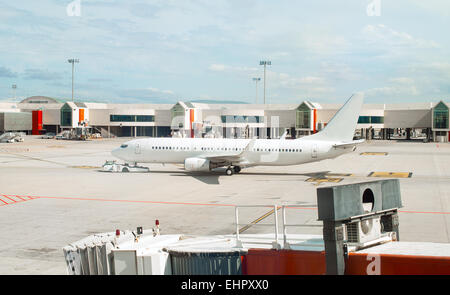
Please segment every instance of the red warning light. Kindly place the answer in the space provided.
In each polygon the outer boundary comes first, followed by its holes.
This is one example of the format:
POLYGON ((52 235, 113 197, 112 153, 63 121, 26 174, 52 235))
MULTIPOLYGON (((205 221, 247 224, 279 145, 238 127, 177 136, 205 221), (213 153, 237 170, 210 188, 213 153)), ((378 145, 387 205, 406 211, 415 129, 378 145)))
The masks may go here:
POLYGON ((120 230, 118 229, 116 229, 116 236, 120 236, 120 230))
POLYGON ((155 225, 158 226, 159 226, 159 220, 155 220, 155 225))

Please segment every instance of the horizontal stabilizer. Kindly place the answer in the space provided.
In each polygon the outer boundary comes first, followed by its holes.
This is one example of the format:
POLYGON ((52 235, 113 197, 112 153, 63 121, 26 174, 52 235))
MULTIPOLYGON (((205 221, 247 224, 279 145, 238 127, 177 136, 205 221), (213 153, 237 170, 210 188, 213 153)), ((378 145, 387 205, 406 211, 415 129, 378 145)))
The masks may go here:
POLYGON ((335 148, 345 149, 346 148, 355 146, 364 142, 366 141, 363 139, 355 141, 354 141, 347 143, 336 144, 332 146, 335 148))

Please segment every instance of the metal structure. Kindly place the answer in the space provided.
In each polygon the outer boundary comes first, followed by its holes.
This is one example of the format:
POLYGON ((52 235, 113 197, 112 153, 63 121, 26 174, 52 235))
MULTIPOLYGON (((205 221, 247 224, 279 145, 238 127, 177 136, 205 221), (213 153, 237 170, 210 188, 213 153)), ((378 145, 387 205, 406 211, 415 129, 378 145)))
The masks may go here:
MULTIPOLYGON (((267 226, 274 227, 275 240, 272 244, 273 248, 277 249, 281 249, 281 245, 278 243, 279 239, 278 226, 279 225, 278 221, 278 217, 277 210, 280 208, 276 205, 272 205, 274 212, 273 214, 274 218, 274 223, 268 223, 270 224, 264 223, 264 224, 253 222, 255 223, 245 224, 239 223, 239 208, 265 208, 270 207, 272 206, 264 205, 238 205, 240 206, 235 206, 235 223, 236 235, 237 245, 242 248, 242 242, 240 238, 240 231, 239 226, 243 226, 247 227, 252 226, 267 226)), ((259 243, 257 242, 252 242, 257 244, 259 243)), ((263 242, 264 244, 267 242, 263 242)))
POLYGON ((68 62, 72 64, 72 103, 74 100, 74 65, 75 63, 79 63, 79 59, 68 59, 68 62))
MULTIPOLYGON (((286 211, 287 208, 295 208, 299 205, 283 205, 279 206, 275 205, 239 205, 235 207, 235 225, 236 243, 238 247, 243 247, 243 240, 240 236, 241 232, 253 226, 261 226, 268 227, 273 229, 274 237, 270 244, 273 249, 291 249, 290 242, 299 240, 293 236, 290 236, 288 241, 287 227, 302 227, 306 226, 310 227, 314 227, 319 225, 307 224, 296 224, 288 223, 286 211), (262 220, 261 217, 257 220, 251 223, 239 223, 239 208, 274 208, 263 216, 264 218, 273 215, 273 223, 258 223, 262 220), (281 209, 282 218, 280 223, 278 216, 278 212, 281 209), (281 233, 282 237, 280 237, 279 229, 281 226, 281 233), (239 226, 243 226, 240 230, 239 226)), ((261 238, 259 242, 259 237, 252 237, 248 243, 255 244, 268 245, 268 238, 261 238)))
POLYGON ((323 236, 325 247, 326 273, 333 275, 343 275, 345 271, 345 259, 348 252, 399 239, 398 218, 398 208, 402 207, 399 179, 391 179, 320 188, 317 189, 318 213, 319 220, 323 221, 323 236))
POLYGON ((16 99, 16 93, 17 85, 16 84, 12 84, 12 88, 14 93, 14 102, 16 99))
POLYGON ((260 65, 264 65, 264 105, 266 102, 266 67, 267 65, 271 65, 271 61, 260 61, 260 65))
POLYGON ((257 89, 258 82, 262 79, 258 77, 255 77, 251 79, 254 81, 255 81, 255 87, 256 91, 255 102, 257 105, 258 101, 258 87, 257 89))

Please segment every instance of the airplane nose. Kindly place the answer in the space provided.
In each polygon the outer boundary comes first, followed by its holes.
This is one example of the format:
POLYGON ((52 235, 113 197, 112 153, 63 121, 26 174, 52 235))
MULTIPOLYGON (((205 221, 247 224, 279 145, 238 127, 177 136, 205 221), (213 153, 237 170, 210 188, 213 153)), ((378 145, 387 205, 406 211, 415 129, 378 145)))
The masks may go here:
POLYGON ((120 155, 120 148, 117 148, 113 150, 112 149, 111 153, 114 157, 121 158, 120 155))

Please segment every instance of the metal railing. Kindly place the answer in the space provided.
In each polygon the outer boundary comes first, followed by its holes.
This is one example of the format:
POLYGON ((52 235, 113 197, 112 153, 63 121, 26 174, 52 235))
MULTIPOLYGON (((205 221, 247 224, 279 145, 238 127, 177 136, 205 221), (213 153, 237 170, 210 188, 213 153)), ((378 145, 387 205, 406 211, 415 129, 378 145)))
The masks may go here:
MULTIPOLYGON (((259 226, 274 227, 274 233, 275 237, 273 242, 270 244, 276 249, 290 249, 290 246, 287 240, 287 227, 314 226, 319 226, 317 225, 293 224, 288 224, 286 214, 286 208, 294 208, 299 206, 297 205, 284 205, 280 206, 276 205, 236 205, 235 208, 235 229, 237 245, 242 248, 242 241, 240 237, 241 232, 253 226, 259 226), (239 223, 239 208, 274 208, 256 220, 250 223, 239 223), (281 209, 282 215, 281 225, 282 229, 283 241, 283 248, 279 242, 279 229, 278 210, 281 209), (272 214, 274 215, 274 223, 257 223, 272 214), (240 229, 239 226, 245 226, 240 229)), ((257 237, 253 237, 251 244, 268 244, 267 241, 263 242, 253 241, 257 237)), ((291 237, 290 240, 297 240, 291 237)))
MULTIPOLYGON (((272 244, 276 249, 280 249, 281 248, 279 244, 278 243, 278 217, 277 210, 280 208, 276 205, 237 205, 239 206, 235 206, 235 219, 236 235, 236 239, 239 246, 242 246, 242 242, 240 239, 240 235, 239 237, 240 231, 239 226, 243 226, 247 227, 254 226, 274 226, 275 228, 275 240, 272 244), (239 208, 268 208, 273 207, 274 223, 267 224, 258 224, 257 220, 251 223, 247 224, 240 224, 239 221, 239 208)), ((265 242, 253 242, 256 244, 268 244, 265 242)), ((273 211, 269 211, 269 212, 265 214, 269 214, 273 211)))

